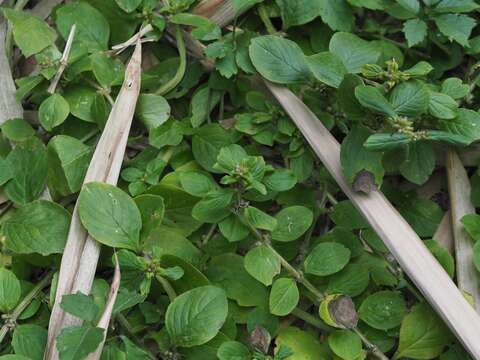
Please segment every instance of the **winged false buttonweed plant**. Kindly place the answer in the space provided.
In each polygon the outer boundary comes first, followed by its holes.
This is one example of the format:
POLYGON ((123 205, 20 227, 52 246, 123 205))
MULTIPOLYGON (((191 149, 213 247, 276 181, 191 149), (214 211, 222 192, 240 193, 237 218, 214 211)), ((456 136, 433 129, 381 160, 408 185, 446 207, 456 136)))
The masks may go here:
MULTIPOLYGON (((14 75, 16 92, 0 83, 2 99, 14 98, 23 108, 23 116, 10 117, 10 103, 0 101, 0 222, 1 230, 0 309, 2 316, 0 360, 42 359, 47 343, 47 330, 58 281, 58 272, 75 204, 82 225, 103 247, 90 293, 75 292, 62 297, 60 309, 82 321, 82 325, 62 328, 55 342, 59 360, 116 359, 259 360, 468 359, 466 352, 404 274, 377 235, 361 217, 311 151, 298 129, 262 86, 259 77, 290 87, 341 142, 341 161, 346 182, 366 193, 380 187, 421 238, 451 277, 455 278, 455 261, 449 249, 432 238, 449 206, 441 177, 444 170, 441 155, 448 149, 460 152, 472 175, 472 204, 480 204, 476 140, 480 139, 477 93, 480 41, 476 28, 478 4, 475 0, 242 0, 222 1, 160 0, 4 0, 0 17, 2 82, 14 75), (137 41, 143 42, 141 89, 117 187, 97 182, 82 184, 93 153, 124 79, 125 66, 137 41), (109 300, 109 287, 116 263, 121 269, 121 280, 108 329, 98 326, 109 300)), ((464 216, 463 224, 475 242, 480 238, 478 214, 464 216)), ((480 246, 473 246, 474 264, 480 270, 480 246)))

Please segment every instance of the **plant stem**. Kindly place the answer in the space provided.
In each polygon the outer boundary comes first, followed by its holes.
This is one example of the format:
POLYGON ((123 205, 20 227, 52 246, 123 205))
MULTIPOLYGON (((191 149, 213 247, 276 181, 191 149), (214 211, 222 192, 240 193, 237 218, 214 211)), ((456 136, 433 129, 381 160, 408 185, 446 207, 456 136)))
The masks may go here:
POLYGON ((266 29, 269 34, 273 35, 277 33, 277 31, 271 21, 267 11, 264 5, 260 4, 258 7, 258 13, 266 29))
POLYGON ((290 314, 294 316, 319 329, 326 332, 331 332, 332 328, 327 325, 319 318, 297 307, 290 314))
POLYGON ((156 275, 155 277, 160 283, 167 294, 169 298, 170 302, 171 302, 175 299, 177 295, 175 291, 169 281, 165 278, 159 275, 156 275))
POLYGON ((116 317, 116 320, 125 331, 128 335, 129 339, 130 339, 144 351, 148 354, 151 359, 155 359, 156 358, 149 350, 145 348, 145 344, 137 336, 134 332, 129 322, 125 317, 123 314, 119 313, 116 317))
POLYGON ((53 271, 50 271, 39 281, 35 287, 30 290, 30 291, 16 307, 8 317, 5 323, 0 330, 0 345, 8 332, 8 331, 14 327, 17 319, 22 313, 26 308, 35 298, 50 282, 53 275, 53 271))
MULTIPOLYGON (((238 215, 243 223, 248 226, 252 234, 256 237, 259 242, 270 249, 277 257, 280 261, 283 268, 292 275, 292 276, 315 296, 317 301, 320 302, 325 298, 325 294, 319 290, 304 276, 303 272, 297 270, 282 256, 274 248, 271 244, 270 238, 265 235, 263 235, 247 220, 243 214, 238 214, 238 215)), ((373 355, 382 360, 388 360, 388 358, 373 344, 356 328, 352 329, 357 333, 367 348, 373 355)))
POLYGON ((215 233, 216 227, 217 229, 217 224, 215 223, 213 224, 212 224, 208 232, 205 236, 203 240, 202 241, 201 245, 204 246, 206 245, 213 236, 215 233))
POLYGON ((379 350, 377 346, 370 342, 365 336, 358 328, 354 328, 353 330, 360 338, 367 348, 367 349, 372 355, 381 360, 389 360, 389 359, 383 352, 379 350))
POLYGON ((251 232, 257 239, 260 243, 264 245, 268 248, 276 255, 280 262, 282 267, 293 277, 313 294, 314 294, 318 301, 322 301, 326 296, 319 290, 306 278, 302 272, 294 268, 282 255, 278 253, 276 249, 271 245, 269 237, 263 235, 242 215, 238 215, 240 216, 240 220, 248 226, 251 232))
POLYGON ((159 88, 155 93, 159 95, 164 95, 168 93, 174 89, 182 80, 184 76, 186 69, 186 48, 183 36, 181 27, 179 25, 175 25, 175 29, 176 43, 178 50, 180 59, 180 63, 176 73, 174 77, 166 83, 159 88))

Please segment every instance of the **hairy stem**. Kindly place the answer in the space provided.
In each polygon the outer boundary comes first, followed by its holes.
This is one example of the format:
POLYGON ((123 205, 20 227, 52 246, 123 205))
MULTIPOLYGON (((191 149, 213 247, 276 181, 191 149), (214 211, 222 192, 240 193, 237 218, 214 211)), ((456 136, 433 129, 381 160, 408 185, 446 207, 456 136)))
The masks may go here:
POLYGON ((30 291, 15 308, 8 316, 7 320, 4 325, 0 329, 0 345, 4 338, 10 329, 14 328, 15 323, 18 318, 22 313, 45 287, 49 284, 51 280, 53 275, 53 271, 50 271, 39 281, 35 287, 30 290, 30 291))
POLYGON ((170 302, 171 302, 175 299, 177 295, 174 289, 170 283, 167 279, 159 275, 155 275, 156 278, 160 283, 167 294, 169 298, 170 302))

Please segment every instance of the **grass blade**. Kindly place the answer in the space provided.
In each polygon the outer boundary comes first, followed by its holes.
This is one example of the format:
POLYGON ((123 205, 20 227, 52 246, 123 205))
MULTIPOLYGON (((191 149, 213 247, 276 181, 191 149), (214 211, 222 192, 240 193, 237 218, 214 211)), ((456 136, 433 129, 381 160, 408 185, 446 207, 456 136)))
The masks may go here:
POLYGON ((476 336, 480 331, 480 318, 473 308, 466 300, 441 266, 426 247, 418 236, 380 191, 372 191, 369 195, 354 193, 343 177, 340 162, 340 146, 336 140, 307 106, 288 89, 271 83, 266 82, 267 86, 301 131, 313 150, 348 197, 382 239, 403 269, 421 291, 425 297, 471 354, 475 358, 480 359, 480 344, 476 336))
MULTIPOLYGON (((136 47, 125 73, 125 80, 111 112, 104 130, 97 146, 86 175, 84 183, 97 181, 116 184, 118 179, 123 159, 129 132, 134 113, 137 100, 140 90, 141 60, 141 43, 137 42, 136 47)), ((62 328, 81 323, 79 319, 64 313, 59 305, 63 295, 80 291, 84 293, 89 293, 94 277, 100 251, 100 246, 94 239, 89 236, 81 224, 79 219, 77 206, 73 214, 66 246, 63 254, 54 306, 50 320, 48 341, 45 355, 45 359, 58 359, 58 354, 55 348, 55 339, 62 328)))
POLYGON ((449 149, 446 156, 446 164, 451 210, 451 221, 453 232, 456 263, 456 276, 458 285, 460 289, 467 292, 474 298, 477 310, 477 313, 480 309, 480 298, 478 274, 473 262, 473 242, 460 221, 464 215, 475 213, 475 209, 470 199, 471 187, 468 175, 457 153, 453 150, 449 149))

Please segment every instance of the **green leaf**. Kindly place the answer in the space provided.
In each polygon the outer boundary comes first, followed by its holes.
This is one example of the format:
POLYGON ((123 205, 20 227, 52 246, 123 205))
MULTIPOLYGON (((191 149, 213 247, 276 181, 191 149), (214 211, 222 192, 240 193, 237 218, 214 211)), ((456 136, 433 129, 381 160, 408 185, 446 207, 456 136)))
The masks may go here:
POLYGON ((13 24, 13 39, 26 58, 38 53, 49 46, 54 45, 57 36, 56 32, 40 19, 25 12, 17 11, 9 9, 3 9, 4 16, 13 24))
POLYGON ((472 141, 480 140, 480 115, 478 112, 471 110, 461 108, 457 110, 457 116, 453 119, 438 119, 438 125, 441 130, 444 130, 453 134, 461 135, 468 138, 472 141))
POLYGON ((236 215, 232 214, 223 220, 218 224, 220 231, 224 237, 228 239, 228 241, 233 242, 240 241, 246 238, 250 233, 249 229, 236 215))
POLYGON ((450 144, 458 146, 465 146, 469 145, 472 141, 471 139, 462 135, 454 134, 448 132, 442 131, 430 130, 426 132, 426 139, 433 141, 441 141, 450 144))
POLYGON ((252 39, 249 51, 252 62, 256 69, 262 76, 268 80, 276 83, 285 84, 301 83, 307 81, 310 76, 310 70, 305 57, 300 47, 293 41, 272 35, 268 35, 252 39))
POLYGON ((183 347, 191 347, 201 345, 207 342, 215 337, 224 323, 226 319, 228 311, 228 305, 226 296, 224 290, 213 286, 204 286, 186 292, 180 295, 168 306, 165 321, 165 325, 171 340, 176 346, 183 347))
POLYGON ((414 117, 422 114, 427 111, 429 103, 429 93, 425 85, 419 81, 409 81, 398 84, 392 91, 389 99, 396 113, 403 116, 414 117))
POLYGON ((56 340, 56 347, 61 360, 80 360, 85 359, 87 355, 95 351, 98 346, 102 341, 104 336, 104 329, 87 325, 82 326, 68 327, 63 329, 58 336, 56 340))
POLYGON ((15 118, 8 120, 2 124, 0 128, 3 135, 8 139, 12 141, 24 141, 31 137, 35 134, 35 131, 29 123, 24 120, 20 118, 15 118))
POLYGON ((126 12, 129 13, 133 12, 134 10, 138 8, 138 7, 142 2, 142 0, 115 0, 115 1, 120 8, 126 12))
POLYGON ((396 0, 397 3, 406 10, 411 13, 416 14, 419 12, 420 8, 420 4, 419 0, 396 0))
POLYGON ((149 194, 142 194, 144 195, 137 196, 134 200, 139 210, 141 215, 142 223, 141 238, 143 239, 148 237, 153 230, 161 226, 164 217, 165 211, 165 206, 163 198, 161 196, 149 194))
POLYGON ((219 222, 225 218, 230 214, 230 209, 234 193, 229 189, 220 189, 209 192, 205 198, 201 200, 193 207, 192 212, 192 217, 201 222, 211 223, 215 223, 219 222))
POLYGON ((33 360, 43 360, 43 354, 47 341, 47 330, 38 325, 32 324, 23 324, 16 327, 13 333, 12 344, 15 354, 24 356, 33 360))
POLYGON ((274 172, 264 177, 263 182, 268 189, 274 191, 280 192, 287 191, 293 188, 297 184, 297 179, 295 175, 291 170, 287 169, 275 169, 274 172))
POLYGON ((359 318, 373 328, 381 330, 388 330, 399 326, 407 310, 405 301, 401 294, 401 293, 393 291, 379 291, 367 297, 362 303, 358 312, 359 318))
POLYGON ((343 0, 332 1, 326 0, 319 0, 320 6, 320 14, 323 21, 325 23, 333 30, 338 31, 351 31, 354 25, 354 20, 353 12, 347 1, 343 0))
POLYGON ((19 281, 14 273, 2 267, 0 270, 0 312, 5 314, 8 313, 15 308, 20 299, 21 293, 21 289, 19 281))
POLYGON ((191 103, 191 111, 192 115, 190 120, 193 127, 195 128, 201 125, 209 118, 210 114, 220 101, 221 95, 220 91, 214 91, 208 87, 204 87, 199 90, 195 92, 192 98, 191 103))
POLYGON ((235 341, 229 341, 222 343, 217 352, 218 359, 223 360, 251 360, 251 355, 249 350, 246 346, 239 342, 235 341))
POLYGON ((214 256, 209 263, 205 274, 212 283, 221 286, 226 292, 228 298, 234 300, 241 306, 261 306, 265 307, 267 305, 268 293, 266 287, 254 278, 245 270, 244 259, 239 255, 230 253, 214 256))
POLYGON ((84 294, 80 292, 78 292, 75 294, 62 295, 62 300, 60 306, 63 310, 76 317, 83 320, 91 322, 95 320, 99 312, 99 308, 95 303, 93 297, 84 294))
MULTIPOLYGON (((455 271, 455 262, 453 257, 447 249, 434 240, 425 240, 424 243, 428 248, 437 260, 442 266, 451 278, 453 278, 455 271)), ((475 254, 475 248, 474 251, 475 254)))
POLYGON ((137 117, 141 120, 148 130, 159 127, 163 124, 169 119, 170 115, 170 107, 167 101, 164 97, 158 95, 152 94, 141 94, 138 99, 137 105, 135 111, 137 117))
POLYGON ((434 149, 430 142, 416 141, 408 144, 407 157, 403 163, 399 167, 401 174, 408 180, 418 185, 424 184, 429 178, 435 168, 436 160, 434 149))
POLYGON ((299 0, 276 0, 276 3, 280 9, 280 13, 282 18, 283 23, 283 27, 286 29, 292 26, 301 25, 305 24, 311 21, 317 17, 320 13, 321 7, 321 1, 299 0))
POLYGON ((6 247, 15 253, 24 254, 38 253, 45 256, 57 253, 62 253, 65 245, 69 229, 71 214, 58 204, 44 200, 37 200, 21 207, 13 216, 4 222, 3 229, 6 239, 6 247))
POLYGON ((468 215, 464 215, 461 219, 461 222, 468 233, 476 242, 480 240, 480 215, 476 214, 466 214, 468 215))
POLYGON ((343 141, 341 147, 341 152, 340 157, 343 173, 348 183, 352 185, 358 173, 364 170, 368 171, 375 176, 375 183, 380 186, 385 172, 382 163, 382 159, 383 155, 381 153, 369 151, 363 145, 369 137, 371 133, 367 128, 361 125, 358 125, 353 127, 343 141))
POLYGON ((90 56, 90 59, 93 73, 99 84, 106 88, 108 88, 114 85, 121 85, 123 81, 125 69, 123 63, 117 59, 110 57, 101 53, 95 53, 90 56))
POLYGON ((410 137, 406 134, 400 133, 377 133, 370 136, 364 144, 366 148, 372 151, 384 151, 394 149, 400 146, 408 144, 412 141, 410 137))
POLYGON ((13 178, 5 185, 5 193, 9 199, 18 204, 25 204, 38 198, 44 189, 47 176, 47 154, 44 146, 38 138, 33 137, 19 144, 8 154, 7 158, 13 173, 13 178))
POLYGON ((365 107, 372 110, 392 117, 396 116, 396 113, 393 107, 384 96, 376 87, 372 86, 366 86, 360 85, 355 88, 355 96, 360 103, 365 107))
POLYGON ((376 48, 375 45, 364 40, 353 34, 342 32, 337 32, 332 37, 330 41, 329 48, 330 52, 338 56, 341 60, 349 73, 360 73, 364 65, 369 64, 376 63, 381 55, 376 48))
POLYGON ((172 119, 171 120, 167 120, 164 124, 156 128, 151 129, 149 133, 149 144, 159 149, 168 146, 177 146, 182 142, 183 138, 183 130, 180 122, 172 119))
POLYGON ((470 12, 479 8, 480 6, 473 0, 440 0, 433 10, 437 13, 457 13, 470 12))
POLYGON ((285 316, 289 314, 293 311, 297 305, 299 300, 299 292, 295 280, 291 278, 279 278, 273 283, 269 299, 269 308, 271 313, 278 316, 285 316))
POLYGON ((192 150, 196 161, 206 170, 211 172, 218 173, 219 171, 214 169, 213 166, 216 162, 221 148, 228 145, 232 142, 229 133, 216 124, 211 124, 202 127, 196 132, 192 139, 192 150))
POLYGON ((335 224, 349 230, 361 229, 369 226, 368 224, 362 216, 350 201, 346 200, 340 201, 336 204, 335 203, 333 211, 330 215, 331 218, 335 224))
POLYGON ((442 119, 454 119, 457 115, 458 104, 453 98, 448 95, 442 93, 434 92, 430 92, 429 113, 433 116, 442 119))
POLYGON ((13 177, 13 172, 12 167, 8 161, 0 157, 0 186, 4 184, 13 177))
POLYGON ((78 209, 81 222, 91 236, 101 243, 113 247, 124 248, 134 250, 138 248, 140 230, 142 225, 140 212, 135 203, 125 192, 114 186, 102 183, 93 182, 84 185, 78 200, 78 209))
POLYGON ((447 95, 451 97, 456 100, 464 98, 468 94, 470 90, 469 85, 463 83, 461 79, 453 77, 455 78, 448 78, 442 82, 441 91, 442 93, 447 95))
POLYGON ((340 59, 334 54, 330 52, 323 52, 307 57, 306 59, 312 73, 317 80, 330 86, 336 88, 338 88, 343 80, 346 73, 347 75, 347 70, 340 59))
POLYGON ((277 226, 272 232, 272 239, 276 241, 285 242, 289 242, 297 239, 304 234, 313 223, 313 214, 311 210, 302 206, 290 206, 292 207, 285 208, 275 215, 275 219, 277 220, 277 226))
POLYGON ((69 87, 65 90, 64 97, 70 107, 71 114, 78 118, 87 122, 96 123, 103 123, 106 117, 106 106, 104 98, 93 89, 83 85, 77 85, 69 87))
POLYGON ((176 24, 187 25, 193 27, 191 34, 193 37, 199 40, 208 41, 218 39, 221 37, 221 29, 216 23, 205 17, 188 13, 181 13, 173 15, 170 19, 171 22, 176 24))
POLYGON ((424 302, 414 306, 409 314, 403 319, 400 330, 399 346, 395 355, 396 358, 408 357, 412 359, 435 359, 442 351, 451 338, 451 334, 432 309, 424 302))
POLYGON ((342 270, 332 275, 329 279, 327 290, 329 293, 336 294, 342 294, 353 297, 360 295, 368 287, 370 280, 370 275, 368 269, 361 264, 354 263, 350 263, 342 270))
POLYGON ((436 202, 424 199, 416 199, 414 198, 400 206, 399 210, 402 215, 410 224, 420 237, 431 237, 435 232, 443 216, 443 212, 436 202))
POLYGON ((50 140, 47 147, 47 152, 49 168, 47 180, 50 191, 54 194, 58 194, 61 196, 66 196, 80 191, 87 170, 89 165, 92 154, 92 149, 78 140, 72 137, 64 135, 58 135, 50 140))
POLYGON ((362 350, 362 342, 360 338, 357 334, 350 330, 337 330, 328 336, 328 343, 333 352, 342 359, 349 360, 355 360, 361 356, 362 350))
POLYGON ((239 145, 235 144, 230 145, 222 148, 219 153, 217 157, 217 161, 214 167, 218 170, 225 173, 230 173, 235 172, 237 167, 239 166, 243 159, 247 158, 248 156, 245 150, 239 145))
POLYGON ((274 218, 261 210, 252 206, 248 206, 244 211, 244 215, 250 225, 251 224, 254 228, 270 231, 275 231, 277 228, 278 218, 274 218))
POLYGON ((342 244, 331 242, 325 242, 319 244, 315 247, 313 249, 304 261, 305 272, 311 274, 319 276, 327 276, 338 272, 346 266, 350 259, 351 251, 342 244))
POLYGON ((248 273, 257 280, 267 286, 271 285, 274 277, 280 273, 281 265, 279 257, 266 245, 260 245, 250 250, 245 256, 244 263, 245 268, 248 273))
POLYGON ((100 51, 108 49, 108 44, 110 36, 110 25, 102 14, 96 8, 83 1, 81 2, 73 2, 62 6, 56 9, 55 14, 55 20, 58 30, 63 38, 67 40, 71 27, 75 24, 77 25, 74 43, 78 43, 85 47, 90 52, 100 51))
POLYGON ((285 359, 291 360, 312 360, 317 359, 321 356, 327 358, 332 355, 327 354, 323 351, 322 346, 317 336, 316 336, 310 332, 300 330, 299 328, 291 326, 280 330, 276 338, 275 337, 276 348, 287 347, 292 351, 293 355, 285 359))
POLYGON ((423 42, 427 35, 427 29, 428 29, 427 25, 423 20, 417 19, 410 19, 405 22, 403 26, 403 31, 407 40, 408 46, 412 47, 419 44, 423 42))
POLYGON ((434 17, 434 20, 437 26, 441 33, 448 37, 451 41, 455 41, 466 48, 470 45, 468 40, 471 34, 472 30, 476 25, 476 20, 466 15, 460 14, 447 14, 434 17))
POLYGON ((57 94, 53 94, 43 101, 39 108, 39 112, 38 114, 40 123, 47 131, 51 131, 55 127, 63 123, 67 118, 70 112, 70 107, 68 102, 61 95, 57 94))

